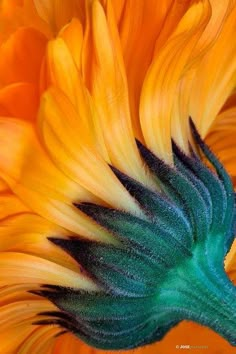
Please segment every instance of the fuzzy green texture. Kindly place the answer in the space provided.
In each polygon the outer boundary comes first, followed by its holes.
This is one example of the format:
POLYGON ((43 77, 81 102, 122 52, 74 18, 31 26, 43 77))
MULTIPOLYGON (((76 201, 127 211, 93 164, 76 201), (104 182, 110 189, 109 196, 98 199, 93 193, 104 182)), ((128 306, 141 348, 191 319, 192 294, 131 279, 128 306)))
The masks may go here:
POLYGON ((161 188, 161 192, 155 192, 111 166, 113 172, 143 210, 143 218, 122 211, 93 204, 83 203, 75 206, 108 231, 119 241, 117 246, 73 238, 67 239, 52 237, 49 240, 69 253, 101 288, 99 293, 89 293, 68 288, 45 285, 42 290, 35 292, 49 299, 58 307, 60 311, 48 313, 52 320, 43 320, 36 322, 42 324, 57 324, 70 331, 89 344, 95 347, 109 350, 133 348, 160 340, 173 326, 186 319, 208 326, 217 332, 236 347, 236 289, 224 272, 224 259, 234 240, 235 216, 235 206, 233 186, 229 177, 221 164, 201 139, 192 122, 190 122, 193 136, 198 152, 192 151, 187 157, 173 141, 174 167, 167 165, 144 146, 137 142, 141 157, 161 188), (207 160, 210 168, 202 162, 203 158, 207 160))

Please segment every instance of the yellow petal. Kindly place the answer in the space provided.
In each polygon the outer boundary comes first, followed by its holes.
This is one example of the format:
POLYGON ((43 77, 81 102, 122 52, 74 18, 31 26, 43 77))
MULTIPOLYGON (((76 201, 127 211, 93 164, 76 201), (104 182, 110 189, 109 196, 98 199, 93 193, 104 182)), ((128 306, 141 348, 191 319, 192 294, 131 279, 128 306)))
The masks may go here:
POLYGON ((47 219, 75 233, 92 238, 103 240, 112 240, 107 234, 88 218, 78 211, 77 208, 73 207, 72 203, 81 200, 85 201, 96 202, 97 200, 89 191, 85 190, 82 186, 68 178, 54 166, 52 162, 37 141, 37 136, 31 125, 23 121, 17 120, 0 118, 0 139, 3 144, 0 153, 0 175, 8 184, 16 195, 30 208, 47 219), (7 148, 11 145, 11 149, 7 148))
POLYGON ((55 40, 50 42, 48 46, 47 57, 47 64, 49 84, 57 86, 68 98, 73 105, 79 116, 76 122, 80 135, 83 130, 83 138, 90 144, 100 137, 95 137, 94 130, 94 120, 93 113, 94 110, 91 104, 91 98, 82 80, 81 74, 78 71, 76 65, 76 59, 70 51, 64 40, 61 37, 55 40))
MULTIPOLYGON (((191 97, 195 95, 195 81, 198 75, 196 72, 198 70, 198 66, 204 56, 208 54, 217 39, 219 34, 223 27, 226 19, 230 12, 232 3, 230 0, 225 0, 220 2, 216 0, 211 0, 209 10, 210 17, 202 33, 193 50, 187 67, 179 82, 176 90, 178 93, 175 98, 171 118, 171 134, 175 141, 184 151, 188 151, 188 143, 191 136, 189 129, 189 117, 191 113, 190 103, 192 98, 191 97)), ((199 118, 192 114, 192 118, 196 121, 199 118)))
POLYGON ((235 240, 225 260, 225 264, 226 270, 230 278, 233 282, 235 285, 236 283, 236 240, 235 240))
POLYGON ((203 58, 199 64, 195 74, 195 79, 193 83, 193 88, 190 103, 190 113, 197 123, 198 128, 204 138, 205 137, 211 125, 235 86, 236 78, 236 43, 235 39, 236 25, 236 8, 235 5, 225 22, 216 42, 213 46, 203 58))
POLYGON ((74 271, 78 271, 78 264, 69 256, 59 248, 55 246, 46 238, 56 236, 64 237, 72 235, 56 225, 37 215, 22 211, 22 205, 18 209, 21 207, 21 214, 17 208, 17 202, 20 203, 16 198, 12 199, 10 203, 4 203, 4 198, 0 198, 3 199, 3 206, 5 206, 7 210, 11 209, 8 213, 8 217, 1 221, 0 238, 0 251, 22 252, 40 257, 63 266, 74 271), (16 201, 15 205, 11 202, 16 201))
POLYGON ((120 25, 120 35, 122 48, 127 75, 129 90, 131 115, 135 134, 139 139, 142 139, 142 135, 139 118, 139 105, 140 93, 144 77, 151 62, 156 41, 170 4, 165 1, 158 2, 154 0, 148 1, 130 1, 125 1, 125 5, 120 25))
POLYGON ((22 301, 24 300, 28 301, 35 300, 36 296, 36 295, 30 293, 29 290, 34 290, 39 289, 39 287, 36 283, 36 285, 28 284, 16 284, 9 286, 7 286, 0 288, 0 303, 1 307, 18 301, 22 301))
POLYGON ((156 56, 146 76, 142 92, 140 107, 141 124, 144 136, 147 146, 164 160, 171 163, 172 159, 170 135, 171 137, 171 120, 172 108, 177 90, 177 85, 194 47, 201 34, 206 22, 208 14, 208 8, 205 2, 201 2, 191 6, 180 22, 176 30, 168 40, 165 45, 156 56))
POLYGON ((71 53, 75 63, 78 70, 81 70, 82 61, 81 63, 82 55, 83 35, 83 30, 81 22, 76 18, 73 18, 71 22, 63 28, 59 34, 59 36, 63 38, 63 39, 67 45, 71 53))
POLYGON ((46 284, 59 285, 61 286, 78 288, 91 291, 99 290, 95 284, 83 275, 59 265, 41 258, 27 254, 12 252, 1 252, 0 257, 1 276, 0 277, 0 286, 12 285, 17 283, 26 284, 46 284))
POLYGON ((49 301, 45 300, 40 300, 36 299, 30 301, 26 300, 18 301, 1 307, 0 312, 0 321, 1 329, 9 328, 13 325, 19 324, 20 322, 24 322, 33 317, 38 313, 45 311, 52 311, 55 306, 51 305, 49 301))
POLYGON ((220 160, 224 165, 230 175, 236 183, 236 155, 235 150, 236 128, 236 108, 234 107, 226 110, 220 113, 217 117, 214 123, 211 127, 209 133, 206 138, 206 141, 211 148, 216 153, 220 160))
POLYGON ((86 65, 83 69, 86 81, 90 90, 99 114, 99 120, 98 124, 101 128, 106 146, 111 162, 117 167, 132 176, 147 183, 147 179, 135 143, 133 130, 132 130, 128 98, 128 88, 119 40, 113 13, 109 1, 107 5, 108 20, 106 20, 105 14, 99 2, 95 0, 92 3, 89 14, 88 25, 87 31, 89 32, 85 37, 86 42, 85 47, 83 61, 86 65))
POLYGON ((94 148, 88 145, 86 137, 84 137, 83 130, 80 130, 80 117, 76 113, 68 98, 61 92, 54 87, 45 94, 40 113, 40 125, 45 145, 56 164, 60 169, 74 181, 99 198, 113 206, 135 212, 138 212, 138 208, 128 193, 118 181, 109 167, 94 148), (64 124, 65 118, 67 122, 66 127, 64 124))

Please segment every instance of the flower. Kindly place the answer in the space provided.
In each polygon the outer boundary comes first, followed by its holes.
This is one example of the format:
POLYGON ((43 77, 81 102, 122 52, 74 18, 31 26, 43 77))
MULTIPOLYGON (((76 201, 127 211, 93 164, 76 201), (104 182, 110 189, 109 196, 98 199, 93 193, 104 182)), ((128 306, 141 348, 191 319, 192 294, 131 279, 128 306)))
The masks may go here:
POLYGON ((167 350, 171 353, 181 344, 198 345, 198 332, 213 352, 218 347, 230 354, 235 344, 235 288, 224 272, 223 262, 227 253, 225 267, 231 280, 236 281, 235 242, 228 254, 234 238, 234 194, 230 176, 234 183, 236 178, 234 148, 235 120, 235 88, 236 48, 234 39, 236 8, 234 0, 210 1, 80 0, 61 1, 49 0, 2 0, 1 4, 0 107, 0 129, 1 251, 0 255, 1 349, 4 353, 42 353, 89 352, 93 350, 82 341, 96 348, 109 349, 125 349, 156 343, 136 350, 145 353, 167 350), (199 325, 182 321, 191 320, 210 327, 219 335, 199 325), (218 158, 208 149, 209 144, 218 158))

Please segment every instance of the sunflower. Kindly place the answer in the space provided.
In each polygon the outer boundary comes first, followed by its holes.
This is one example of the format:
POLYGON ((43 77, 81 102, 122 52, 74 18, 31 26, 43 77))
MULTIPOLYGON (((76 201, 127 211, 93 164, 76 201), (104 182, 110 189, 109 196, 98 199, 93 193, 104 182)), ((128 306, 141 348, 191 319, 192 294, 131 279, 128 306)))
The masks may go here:
POLYGON ((235 151, 236 111, 235 85, 236 81, 236 0, 67 0, 2 0, 0 12, 0 216, 1 220, 0 265, 0 354, 31 354, 100 353, 116 350, 135 353, 176 353, 182 345, 191 346, 198 352, 233 354, 236 343, 236 276, 235 211, 236 155, 235 151))

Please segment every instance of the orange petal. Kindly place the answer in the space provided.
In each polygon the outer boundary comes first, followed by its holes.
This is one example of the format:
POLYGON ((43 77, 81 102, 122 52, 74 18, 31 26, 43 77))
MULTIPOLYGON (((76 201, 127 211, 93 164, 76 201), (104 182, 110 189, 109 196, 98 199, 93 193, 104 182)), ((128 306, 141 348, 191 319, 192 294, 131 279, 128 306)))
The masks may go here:
MULTIPOLYGON (((7 193, 5 193, 0 196, 1 203, 0 204, 0 218, 1 220, 6 219, 12 216, 24 213, 30 210, 13 194, 9 192, 7 193)), ((1 239, 0 243, 2 241, 1 239)))
POLYGON ((140 108, 141 124, 144 136, 147 146, 163 159, 170 163, 172 161, 171 144, 170 135, 171 137, 171 122, 172 108, 177 90, 178 82, 191 55, 192 51, 198 40, 206 23, 208 15, 208 7, 206 2, 199 2, 191 6, 180 22, 176 30, 166 43, 164 47, 160 49, 153 62, 145 79, 142 92, 140 108))
POLYGON ((17 354, 33 354, 31 353, 38 354, 51 354, 54 345, 55 337, 61 330, 58 326, 53 326, 49 325, 51 326, 44 326, 40 327, 33 331, 29 337, 27 337, 25 341, 20 346, 17 350, 17 354))
POLYGON ((148 178, 145 174, 135 143, 131 122, 128 97, 128 89, 121 49, 120 45, 115 21, 110 2, 107 2, 107 20, 102 7, 99 2, 95 0, 92 4, 88 14, 88 24, 83 55, 83 73, 85 76, 85 80, 90 90, 99 115, 97 124, 101 127, 104 137, 105 144, 111 161, 115 166, 132 176, 147 183, 148 178))
POLYGON ((236 154, 235 150, 236 128, 236 108, 234 107, 220 113, 211 127, 208 135, 206 141, 208 144, 217 155, 226 168, 231 177, 236 178, 236 154))
POLYGON ((223 106, 225 102, 230 95, 235 86, 236 58, 236 43, 235 39, 236 25, 236 8, 235 6, 228 16, 217 39, 212 47, 203 58, 199 64, 195 73, 195 78, 193 82, 193 86, 190 103, 190 113, 197 123, 198 128, 204 138, 205 137, 212 123, 223 106))
POLYGON ((70 236, 72 235, 56 225, 49 222, 45 219, 37 215, 26 212, 17 213, 17 205, 12 205, 13 200, 17 201, 16 197, 10 202, 4 204, 4 197, 3 200, 3 205, 7 206, 6 210, 10 210, 6 219, 1 221, 0 238, 0 251, 21 252, 37 256, 63 266, 74 271, 78 271, 78 264, 69 256, 59 248, 49 242, 47 238, 57 235, 61 237, 70 236), (13 218, 13 213, 15 213, 13 218))
MULTIPOLYGON (((19 300, 3 306, 1 306, 0 313, 1 332, 0 335, 1 345, 1 349, 5 353, 22 353, 20 349, 27 338, 29 336, 34 338, 35 331, 40 331, 40 326, 32 326, 32 323, 38 320, 37 314, 43 311, 51 311, 55 310, 55 306, 46 300, 38 299, 35 296, 33 300, 29 298, 26 293, 25 299, 19 300), (12 338, 16 338, 13 341, 12 338)), ((54 327, 51 336, 57 333, 59 329, 54 327)), ((46 326, 44 329, 44 332, 46 329, 50 331, 50 327, 46 326)))
POLYGON ((144 78, 152 59, 155 46, 161 47, 163 43, 171 32, 177 25, 181 17, 186 10, 190 1, 174 1, 166 0, 162 1, 150 0, 149 1, 143 0, 138 1, 134 0, 127 0, 125 4, 119 24, 119 28, 121 43, 128 80, 131 114, 135 133, 138 138, 142 138, 142 135, 139 118, 139 104, 140 94, 144 78))
POLYGON ((225 264, 226 270, 230 278, 233 282, 235 285, 236 283, 236 240, 235 240, 232 246, 230 251, 227 256, 225 260, 225 264))
POLYGON ((0 49, 0 85, 7 85, 12 83, 21 82, 25 82, 38 83, 39 79, 41 65, 44 53, 45 53, 46 38, 39 32, 34 29, 30 28, 19 28, 7 41, 3 43, 0 49))
MULTIPOLYGON (((97 354, 114 353, 116 352, 110 351, 109 352, 93 348, 87 345, 77 338, 75 335, 68 333, 56 339, 53 350, 51 354, 63 354, 67 353, 74 354, 78 354, 78 351, 84 354, 97 354)), ((119 351, 119 354, 122 354, 122 351, 119 351)), ((132 351, 133 354, 136 354, 134 353, 136 352, 132 351)), ((127 350, 126 353, 128 353, 127 350)))
POLYGON ((38 90, 36 86, 30 83, 15 83, 5 87, 0 90, 0 115, 14 117, 31 120, 36 120, 37 111, 39 104, 39 97, 38 90))
POLYGON ((79 1, 77 5, 77 0, 71 0, 66 2, 63 0, 33 0, 34 4, 39 16, 50 26, 52 33, 56 34, 62 27, 68 23, 71 19, 77 15, 79 18, 83 18, 84 14, 81 13, 83 1, 79 1))
POLYGON ((51 311, 56 307, 46 300, 40 300, 36 299, 31 301, 25 300, 19 301, 11 303, 0 308, 0 321, 1 329, 3 330, 10 327, 20 323, 20 322, 24 322, 33 317, 38 313, 45 311, 51 311))
POLYGON ((72 203, 80 200, 87 201, 97 201, 95 197, 79 185, 68 178, 55 167, 42 148, 39 144, 35 133, 30 124, 24 121, 2 118, 0 121, 0 140, 4 143, 0 152, 0 175, 8 184, 16 195, 29 207, 45 218, 77 234, 102 240, 112 240, 107 234, 88 218, 78 211, 77 208, 73 207, 72 203), (11 145, 11 149, 7 148, 11 145))
POLYGON ((29 290, 38 290, 39 288, 38 284, 34 285, 30 284, 15 284, 13 285, 7 286, 0 288, 0 303, 1 307, 7 305, 9 305, 18 301, 25 301, 23 300, 29 301, 37 299, 35 298, 39 299, 39 297, 35 295, 30 293, 29 290))
POLYGON ((17 353, 17 351, 19 347, 22 343, 35 329, 31 324, 25 325, 19 324, 19 325, 8 328, 4 331, 5 330, 1 330, 0 334, 1 348, 2 353, 17 353))
POLYGON ((0 43, 4 40, 19 27, 23 24, 23 18, 22 1, 14 0, 1 0, 0 5, 0 43))
POLYGON ((64 40, 68 47, 78 70, 81 70, 81 62, 83 39, 83 30, 81 22, 76 18, 73 18, 71 22, 63 28, 59 34, 64 40))
MULTIPOLYGON (((178 93, 175 98, 172 112, 171 127, 172 136, 176 142, 184 151, 188 151, 188 142, 191 135, 189 131, 189 116, 191 113, 190 104, 192 92, 194 96, 195 87, 196 73, 203 57, 210 52, 221 31, 227 17, 230 12, 232 4, 230 0, 225 0, 220 2, 216 0, 211 0, 210 2, 211 8, 209 8, 210 14, 209 20, 193 50, 188 64, 187 71, 186 69, 179 82, 176 90, 178 93)), ((193 116, 192 116, 196 122, 198 117, 193 116)))
POLYGON ((205 352, 210 354, 214 354, 218 352, 229 354, 234 354, 235 350, 228 342, 214 332, 207 328, 199 325, 195 323, 189 322, 184 321, 171 330, 164 338, 162 341, 153 345, 138 349, 136 354, 151 354, 162 353, 175 354, 182 351, 193 352, 197 354, 201 354, 205 352), (186 349, 180 349, 180 345, 188 345, 193 346, 192 350, 186 349))

